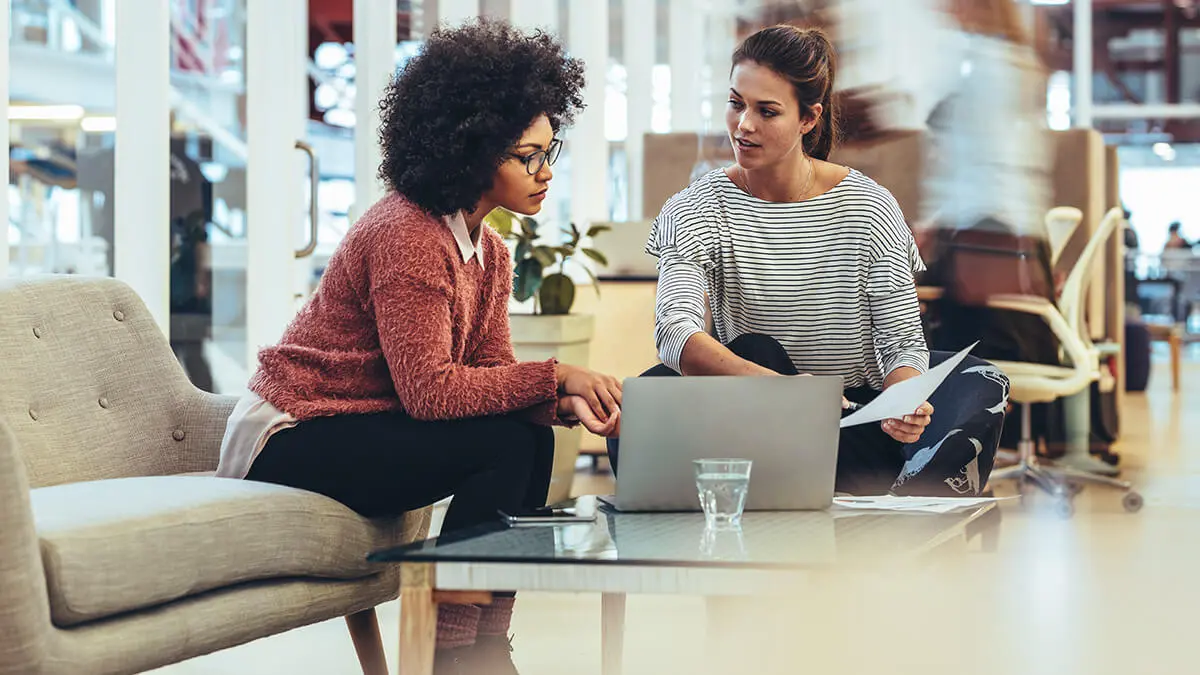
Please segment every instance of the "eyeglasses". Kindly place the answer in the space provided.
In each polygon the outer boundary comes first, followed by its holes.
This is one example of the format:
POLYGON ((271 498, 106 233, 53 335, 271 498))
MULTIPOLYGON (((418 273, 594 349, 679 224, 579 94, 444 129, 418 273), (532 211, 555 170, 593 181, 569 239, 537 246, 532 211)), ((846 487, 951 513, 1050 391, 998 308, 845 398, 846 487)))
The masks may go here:
POLYGON ((510 156, 523 162, 529 175, 535 175, 547 164, 554 165, 557 160, 562 148, 562 143, 561 139, 554 138, 551 142, 548 148, 544 150, 539 150, 527 155, 519 155, 515 153, 509 153, 510 156))

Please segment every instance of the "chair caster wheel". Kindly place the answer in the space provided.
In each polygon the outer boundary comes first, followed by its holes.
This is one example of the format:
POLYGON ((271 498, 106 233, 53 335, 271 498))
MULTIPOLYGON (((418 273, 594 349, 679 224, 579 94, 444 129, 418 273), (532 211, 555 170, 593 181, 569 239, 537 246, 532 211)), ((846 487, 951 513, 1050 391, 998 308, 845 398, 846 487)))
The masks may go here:
POLYGON ((1054 513, 1061 518, 1065 519, 1069 519, 1074 515, 1075 509, 1073 502, 1069 498, 1057 499, 1054 506, 1054 513))
POLYGON ((1122 497, 1122 504, 1126 512, 1133 513, 1140 511, 1144 504, 1144 501, 1142 497, 1139 493, 1133 491, 1129 491, 1122 497))

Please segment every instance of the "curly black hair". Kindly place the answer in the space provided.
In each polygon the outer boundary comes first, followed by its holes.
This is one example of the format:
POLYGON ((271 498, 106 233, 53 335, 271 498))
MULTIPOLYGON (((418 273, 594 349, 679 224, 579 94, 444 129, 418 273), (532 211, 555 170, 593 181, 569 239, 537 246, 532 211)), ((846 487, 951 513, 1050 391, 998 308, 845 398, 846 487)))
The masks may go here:
POLYGON ((569 58, 560 42, 542 31, 526 34, 501 21, 478 20, 461 27, 434 30, 418 55, 409 61, 392 81, 380 104, 382 156, 379 177, 391 188, 436 217, 474 208, 483 194, 492 186, 493 176, 511 148, 539 115, 546 114, 555 130, 570 124, 583 107, 584 65, 579 59, 569 58))

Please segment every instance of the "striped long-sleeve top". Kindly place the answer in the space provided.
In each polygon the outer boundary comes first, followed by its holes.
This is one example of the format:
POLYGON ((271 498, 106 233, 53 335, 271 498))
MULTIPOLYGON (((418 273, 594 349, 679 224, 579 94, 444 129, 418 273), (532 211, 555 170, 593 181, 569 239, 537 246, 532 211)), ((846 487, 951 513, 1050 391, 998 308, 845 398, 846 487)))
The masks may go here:
POLYGON ((880 390, 888 373, 904 365, 924 372, 929 363, 913 276, 924 269, 911 233, 893 196, 884 188, 854 169, 830 191, 799 203, 771 203, 744 193, 720 168, 706 174, 670 199, 653 224, 646 251, 659 259, 655 338, 661 361, 678 372, 685 342, 696 333, 705 332, 705 296, 713 321, 713 337, 724 344, 745 333, 766 333, 782 343, 800 373, 843 376, 845 388, 868 386, 880 390))

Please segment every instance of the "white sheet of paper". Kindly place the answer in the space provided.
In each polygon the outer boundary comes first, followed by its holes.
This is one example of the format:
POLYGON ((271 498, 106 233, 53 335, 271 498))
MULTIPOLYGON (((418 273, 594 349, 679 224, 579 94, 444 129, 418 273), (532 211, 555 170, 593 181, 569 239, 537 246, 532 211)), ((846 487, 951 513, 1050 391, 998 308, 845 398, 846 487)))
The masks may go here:
POLYGON ((987 503, 1001 501, 1003 498, 913 497, 903 497, 887 495, 879 496, 853 497, 834 497, 833 502, 834 508, 861 511, 879 511, 944 514, 964 509, 977 507, 987 503))
POLYGON ((946 378, 978 343, 976 342, 951 357, 935 367, 920 375, 898 383, 884 390, 878 397, 855 412, 841 419, 839 427, 843 428, 888 419, 896 419, 914 413, 919 406, 927 400, 946 378))

